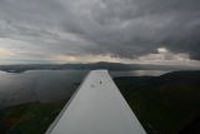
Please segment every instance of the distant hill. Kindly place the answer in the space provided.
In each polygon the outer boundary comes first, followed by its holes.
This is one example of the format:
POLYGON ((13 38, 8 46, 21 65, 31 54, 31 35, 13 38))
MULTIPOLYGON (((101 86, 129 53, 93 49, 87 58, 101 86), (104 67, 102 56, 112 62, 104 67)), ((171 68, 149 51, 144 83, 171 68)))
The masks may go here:
POLYGON ((124 96, 147 130, 149 134, 175 134, 187 132, 187 134, 193 134, 194 131, 199 134, 200 132, 200 71, 181 71, 177 72, 174 72, 163 75, 159 77, 126 77, 116 78, 115 81, 124 96), (192 128, 191 124, 194 126, 192 128), (191 129, 195 128, 196 130, 191 129))
POLYGON ((99 62, 97 63, 79 64, 36 64, 18 65, 0 65, 0 70, 12 73, 20 73, 29 70, 64 70, 68 69, 83 70, 91 70, 102 69, 106 69, 110 71, 115 71, 134 70, 172 70, 193 69, 197 69, 193 67, 174 66, 160 65, 156 65, 144 64, 146 65, 138 64, 127 64, 115 63, 103 62, 99 62))

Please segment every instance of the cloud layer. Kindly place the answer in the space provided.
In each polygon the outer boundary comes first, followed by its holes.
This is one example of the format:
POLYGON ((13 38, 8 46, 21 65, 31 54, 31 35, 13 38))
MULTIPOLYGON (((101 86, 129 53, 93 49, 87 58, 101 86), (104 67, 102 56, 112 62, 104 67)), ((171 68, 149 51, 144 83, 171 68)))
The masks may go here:
MULTIPOLYGON (((13 53, 15 55, 9 55, 5 58, 0 55, 0 59, 2 63, 6 61, 15 62, 55 62, 55 58, 68 56, 75 57, 84 57, 93 56, 97 58, 103 56, 118 59, 136 60, 142 57, 147 57, 150 55, 160 54, 158 50, 163 48, 175 55, 181 55, 183 59, 186 54, 188 60, 200 60, 200 0, 162 0, 164 1, 156 0, 84 0, 0 0, 0 48, 6 51, 13 53)), ((159 59, 164 61, 168 59, 166 59, 159 59)))

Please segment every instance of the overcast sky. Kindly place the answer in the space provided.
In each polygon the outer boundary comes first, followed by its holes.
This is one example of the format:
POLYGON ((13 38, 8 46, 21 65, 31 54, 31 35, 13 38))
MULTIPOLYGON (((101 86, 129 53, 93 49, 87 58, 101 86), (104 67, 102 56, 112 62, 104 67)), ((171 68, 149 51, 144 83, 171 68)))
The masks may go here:
POLYGON ((103 61, 128 63, 151 64, 163 64, 200 66, 200 0, 0 0, 0 64, 39 63, 73 63, 84 62, 82 63, 103 61))

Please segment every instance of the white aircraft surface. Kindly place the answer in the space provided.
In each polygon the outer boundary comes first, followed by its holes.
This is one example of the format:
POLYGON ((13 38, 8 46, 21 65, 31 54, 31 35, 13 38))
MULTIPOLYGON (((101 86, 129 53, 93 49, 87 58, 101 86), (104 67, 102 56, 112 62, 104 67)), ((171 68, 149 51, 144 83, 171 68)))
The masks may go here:
POLYGON ((106 70, 97 70, 95 71, 91 71, 82 84, 70 100, 56 119, 49 128, 45 134, 146 134, 144 129, 132 111, 117 87, 106 70))

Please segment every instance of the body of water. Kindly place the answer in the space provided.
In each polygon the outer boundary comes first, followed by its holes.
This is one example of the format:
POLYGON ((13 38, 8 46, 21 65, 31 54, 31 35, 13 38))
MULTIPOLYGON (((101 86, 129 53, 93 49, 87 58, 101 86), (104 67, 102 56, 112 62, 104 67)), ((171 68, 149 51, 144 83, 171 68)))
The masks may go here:
MULTIPOLYGON (((0 108, 16 105, 26 103, 39 101, 37 102, 47 102, 56 100, 60 100, 70 96, 75 91, 82 81, 86 75, 87 75, 88 71, 73 70, 35 70, 33 71, 29 71, 22 73, 8 73, 0 71, 0 108)), ((111 76, 115 77, 130 76, 142 76, 146 75, 157 76, 166 73, 166 71, 144 70, 139 70, 135 71, 118 71, 110 72, 111 76)))

